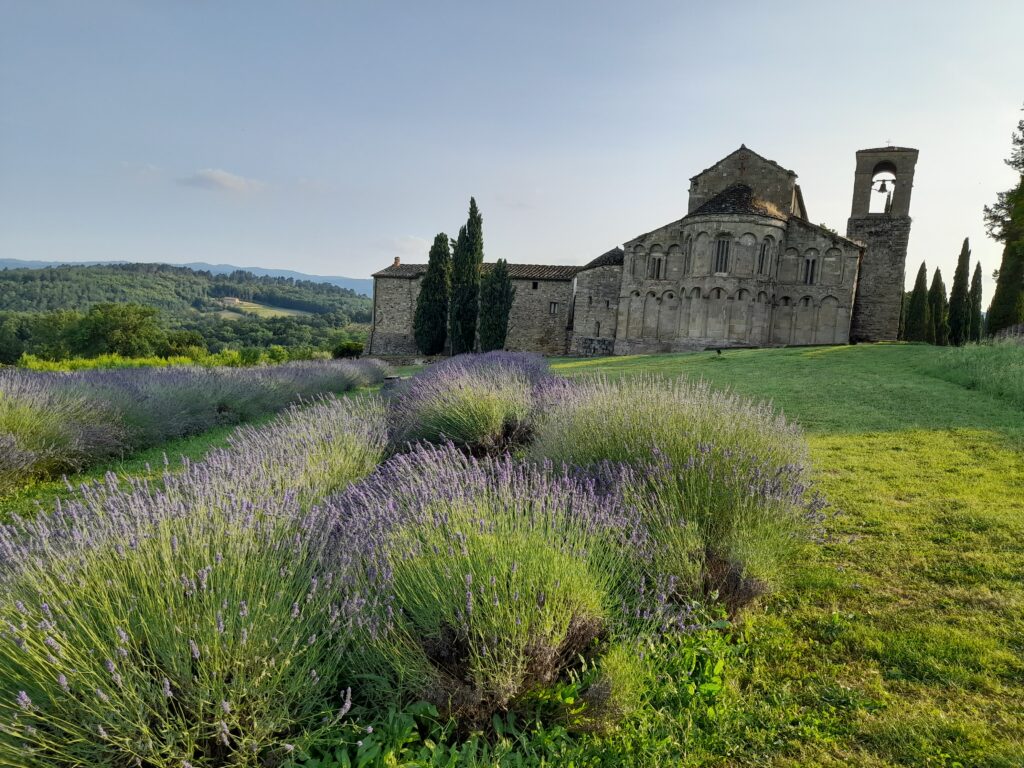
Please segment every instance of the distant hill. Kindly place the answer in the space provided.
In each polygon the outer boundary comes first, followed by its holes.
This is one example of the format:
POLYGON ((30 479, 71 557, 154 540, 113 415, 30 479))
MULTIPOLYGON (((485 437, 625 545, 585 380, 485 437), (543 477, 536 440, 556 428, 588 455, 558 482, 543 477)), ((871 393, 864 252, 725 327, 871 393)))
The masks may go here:
MULTIPOLYGON (((242 267, 225 264, 211 264, 203 262, 191 262, 191 263, 167 266, 185 267, 197 271, 204 271, 219 275, 242 271, 258 276, 290 278, 296 280, 330 284, 353 291, 358 294, 372 296, 373 281, 369 278, 362 279, 337 276, 324 276, 308 274, 286 269, 269 269, 257 267, 242 267)), ((127 264, 130 262, 106 261, 84 262, 34 261, 15 259, 0 259, 0 270, 9 269, 38 269, 61 266, 106 266, 127 264)))
MULTIPOLYGON (((284 276, 257 275, 247 271, 219 272, 165 264, 109 263, 89 265, 61 265, 42 268, 8 268, 0 270, 0 312, 36 313, 63 310, 85 311, 95 304, 106 302, 130 302, 156 307, 172 321, 223 310, 227 300, 234 299, 315 315, 332 315, 336 324, 369 322, 372 300, 354 290, 329 283, 284 276)), ((12 260, 0 261, 0 266, 12 264, 12 260)))

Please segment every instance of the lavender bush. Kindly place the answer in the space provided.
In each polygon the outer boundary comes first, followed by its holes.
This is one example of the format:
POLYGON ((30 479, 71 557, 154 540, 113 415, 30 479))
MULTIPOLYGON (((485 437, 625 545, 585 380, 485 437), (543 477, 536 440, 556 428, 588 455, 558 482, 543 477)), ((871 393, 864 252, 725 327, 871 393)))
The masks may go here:
MULTIPOLYGON (((359 640, 350 644, 351 668, 365 672, 364 697, 370 701, 427 699, 466 724, 481 724, 536 689, 551 683, 624 625, 623 604, 642 581, 645 537, 635 512, 598 490, 595 483, 508 459, 477 461, 450 445, 438 448, 423 445, 390 460, 376 473, 330 502, 338 521, 336 550, 346 571, 353 575, 354 601, 365 605, 359 640)), ((645 625, 656 621, 654 614, 643 616, 645 625)))
POLYGON ((821 502, 808 494, 807 449, 800 430, 768 406, 712 389, 706 384, 656 378, 642 378, 614 382, 598 379, 579 382, 548 404, 528 451, 531 459, 588 467, 605 476, 613 476, 631 503, 642 509, 644 522, 655 541, 658 571, 675 574, 681 595, 690 596, 717 592, 733 610, 782 581, 820 516, 821 502))
POLYGON ((414 441, 448 442, 480 455, 494 455, 523 443, 530 436, 536 411, 534 388, 550 377, 545 360, 538 354, 491 352, 478 355, 461 355, 436 364, 414 377, 393 394, 390 402, 391 410, 392 442, 397 450, 414 441))
POLYGON ((47 373, 8 369, 0 371, 0 440, 14 449, 0 453, 0 492, 34 477, 49 477, 81 469, 104 458, 199 432, 217 425, 245 420, 260 414, 279 410, 292 402, 326 392, 341 392, 382 380, 384 368, 376 361, 315 362, 311 361, 243 369, 170 368, 166 369, 98 370, 69 373, 47 373))
POLYGON ((368 471, 384 452, 383 406, 370 398, 357 403, 326 399, 307 409, 293 411, 261 430, 245 430, 231 447, 164 479, 159 490, 139 481, 123 487, 114 480, 87 488, 77 499, 33 520, 17 520, 0 531, 0 764, 26 766, 141 765, 159 768, 274 765, 316 741, 344 715, 351 703, 342 656, 348 642, 351 605, 342 602, 324 515, 300 502, 320 490, 338 487, 368 471))

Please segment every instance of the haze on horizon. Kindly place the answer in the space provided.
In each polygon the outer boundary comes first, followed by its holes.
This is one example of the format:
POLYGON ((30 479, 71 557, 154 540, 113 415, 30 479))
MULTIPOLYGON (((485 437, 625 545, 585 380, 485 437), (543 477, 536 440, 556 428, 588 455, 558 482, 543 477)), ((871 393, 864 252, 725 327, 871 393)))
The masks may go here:
POLYGON ((1021 2, 789 3, 784 7, 747 2, 713 4, 580 2, 495 4, 458 2, 159 2, 43 0, 0 4, 0 258, 48 260, 206 261, 363 278, 394 260, 423 261, 435 233, 456 234, 472 194, 483 211, 486 259, 580 265, 616 245, 685 214, 689 178, 742 144, 797 172, 811 219, 845 233, 852 192, 855 150, 889 143, 919 148, 906 278, 909 287, 922 260, 941 268, 948 287, 964 236, 983 265, 987 307, 1002 248, 984 234, 982 208, 1016 180, 1004 162, 1024 98, 1018 59, 1024 7, 1021 2))

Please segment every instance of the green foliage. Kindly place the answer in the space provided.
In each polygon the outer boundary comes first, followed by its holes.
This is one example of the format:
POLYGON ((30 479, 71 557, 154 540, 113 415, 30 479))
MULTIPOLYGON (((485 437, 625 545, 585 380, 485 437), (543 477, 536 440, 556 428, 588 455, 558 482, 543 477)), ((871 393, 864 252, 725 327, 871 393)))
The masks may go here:
POLYGON ((418 294, 414 318, 414 334, 419 352, 428 355, 436 355, 441 353, 444 349, 448 331, 449 309, 452 287, 452 262, 450 250, 450 240, 446 234, 438 233, 429 252, 427 268, 418 294))
POLYGON ((1009 340, 991 343, 972 344, 947 352, 929 368, 933 375, 956 383, 969 389, 987 393, 1024 409, 1024 346, 1009 340))
POLYGON ((997 200, 992 206, 985 206, 984 213, 988 234, 995 239, 1006 243, 1024 239, 1024 219, 1021 215, 1021 205, 1024 200, 1024 120, 1020 120, 1015 131, 1011 137, 1012 148, 1010 157, 1005 160, 1006 164, 1020 174, 1021 179, 1017 186, 1005 192, 998 193, 997 200))
POLYGON ((959 255, 949 299, 949 340, 952 345, 959 346, 970 340, 971 320, 971 313, 972 309, 969 283, 970 261, 971 252, 968 238, 965 238, 959 255))
POLYGON ((928 289, 926 264, 922 263, 917 276, 908 307, 904 338, 908 341, 929 342, 934 339, 934 324, 931 317, 928 289))
POLYGON ((678 593, 687 599, 715 594, 734 611, 769 590, 784 585, 800 549, 809 540, 808 511, 802 500, 807 448, 800 430, 766 406, 682 380, 668 382, 645 376, 626 381, 592 380, 577 386, 572 393, 548 405, 527 453, 535 460, 586 467, 617 461, 637 468, 625 481, 629 503, 639 509, 655 544, 655 571, 676 577, 678 593))
POLYGON ((969 297, 970 303, 970 324, 969 341, 977 343, 981 340, 983 333, 982 302, 982 281, 981 266, 979 261, 975 268, 972 278, 969 297))
MULTIPOLYGON (((1009 327, 1024 323, 1024 239, 1017 241, 1007 242, 1004 248, 994 294, 986 318, 986 331, 990 335, 1009 327)), ((1024 217, 1024 193, 1019 207, 1024 217)))
POLYGON ((509 317, 515 295, 506 260, 499 259, 483 278, 480 290, 480 315, 479 330, 481 351, 485 352, 503 349, 507 337, 509 317))
POLYGON ((323 537, 303 534, 304 518, 286 512, 294 497, 317 497, 371 471, 383 448, 381 404, 322 401, 305 412, 292 411, 274 425, 236 435, 233 446, 208 467, 191 467, 183 477, 165 476, 161 494, 119 495, 108 488, 80 499, 75 518, 49 521, 60 533, 85 532, 75 521, 88 522, 89 545, 62 555, 46 554, 7 578, 0 616, 18 635, 0 646, 0 709, 6 721, 0 741, 0 764, 40 767, 144 764, 156 768, 276 765, 297 746, 307 745, 334 725, 345 677, 340 655, 348 635, 337 623, 336 595, 322 569, 331 544, 323 537), (132 546, 126 547, 104 519, 121 517, 121 530, 133 529, 132 546), (267 449, 283 431, 304 443, 298 454, 287 441, 275 452, 267 449), (267 474, 245 470, 255 456, 267 464, 267 474), (344 425, 339 431, 309 429, 326 421, 344 425), (237 494, 249 492, 256 501, 240 505, 237 494), (143 496, 148 516, 136 517, 143 496))
POLYGON ((332 351, 332 355, 335 359, 356 358, 360 357, 363 353, 364 349, 364 345, 360 342, 352 341, 345 341, 335 346, 332 351))
POLYGON ((370 322, 371 301, 353 291, 325 283, 274 277, 259 277, 241 270, 223 276, 173 265, 136 263, 128 264, 80 266, 67 265, 40 269, 0 269, 0 309, 21 312, 48 312, 60 310, 87 311, 97 303, 135 303, 153 307, 170 316, 182 317, 197 309, 210 311, 223 309, 219 299, 229 297, 314 313, 342 313, 355 322, 370 322))
POLYGON ((936 345, 945 346, 949 344, 949 324, 948 320, 949 306, 945 288, 940 269, 936 268, 928 295, 928 300, 931 320, 934 327, 929 340, 936 345))
POLYGON ((471 352, 475 349, 479 306, 479 290, 484 253, 483 248, 482 218, 477 207, 475 198, 471 198, 467 223, 459 230, 454 249, 453 259, 450 330, 449 337, 452 355, 471 352))

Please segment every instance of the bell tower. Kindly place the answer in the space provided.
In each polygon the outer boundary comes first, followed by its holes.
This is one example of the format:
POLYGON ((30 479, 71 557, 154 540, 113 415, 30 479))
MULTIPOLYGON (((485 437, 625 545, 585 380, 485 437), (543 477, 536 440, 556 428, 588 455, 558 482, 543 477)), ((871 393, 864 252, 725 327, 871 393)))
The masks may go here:
POLYGON ((897 339, 904 289, 905 267, 911 224, 909 212, 914 172, 918 156, 918 149, 891 146, 857 151, 852 208, 847 230, 847 237, 864 243, 867 247, 860 266, 850 333, 851 341, 888 341, 897 339))

